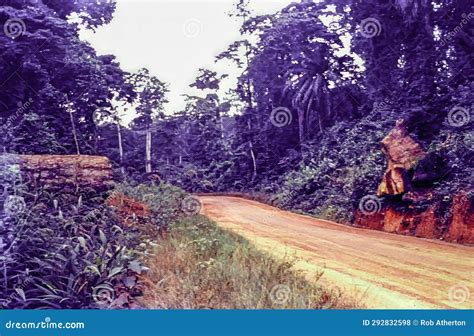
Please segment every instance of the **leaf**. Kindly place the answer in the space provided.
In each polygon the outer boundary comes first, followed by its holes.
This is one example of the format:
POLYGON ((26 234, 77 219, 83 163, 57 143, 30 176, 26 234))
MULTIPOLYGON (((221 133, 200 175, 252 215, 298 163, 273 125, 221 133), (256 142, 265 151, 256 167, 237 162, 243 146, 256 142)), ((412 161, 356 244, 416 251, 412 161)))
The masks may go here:
POLYGON ((24 301, 26 301, 26 297, 24 292, 23 289, 19 288, 15 288, 15 290, 18 294, 23 300, 24 301))
POLYGON ((136 277, 134 276, 127 276, 123 281, 123 283, 126 287, 131 288, 135 286, 136 282, 136 277))
POLYGON ((79 240, 80 245, 82 248, 86 248, 86 242, 84 238, 85 237, 78 237, 78 242, 79 240))
POLYGON ((94 287, 94 290, 98 290, 103 289, 107 290, 111 292, 114 292, 114 288, 110 285, 106 283, 105 283, 98 285, 94 287))
POLYGON ((122 267, 116 267, 112 269, 109 273, 108 277, 111 278, 119 274, 123 271, 124 268, 122 267))
POLYGON ((129 269, 136 273, 140 274, 142 270, 140 263, 136 260, 129 262, 129 269))
POLYGON ((85 269, 86 273, 88 271, 96 274, 100 276, 101 274, 97 266, 93 265, 88 265, 88 267, 87 265, 85 269))
POLYGON ((107 243, 107 239, 104 233, 100 228, 99 230, 99 234, 100 240, 101 240, 103 244, 106 244, 107 243))

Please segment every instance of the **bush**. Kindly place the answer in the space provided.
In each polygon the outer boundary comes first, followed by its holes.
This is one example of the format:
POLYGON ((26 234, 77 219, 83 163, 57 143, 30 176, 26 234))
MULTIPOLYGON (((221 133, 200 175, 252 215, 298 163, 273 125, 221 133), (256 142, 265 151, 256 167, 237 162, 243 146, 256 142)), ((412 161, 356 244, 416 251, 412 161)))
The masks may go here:
POLYGON ((104 205, 104 196, 84 191, 80 194, 53 194, 44 192, 35 196, 18 192, 14 197, 19 202, 23 199, 25 206, 4 219, 1 235, 4 243, 1 264, 1 280, 2 284, 1 303, 5 308, 78 308, 110 306, 117 297, 118 288, 122 286, 122 280, 141 271, 136 266, 139 254, 136 249, 139 243, 137 231, 122 228, 115 213, 104 205))
POLYGON ((168 183, 150 184, 141 184, 137 186, 134 186, 129 183, 124 183, 116 186, 114 193, 121 193, 129 197, 145 204, 150 208, 150 214, 147 218, 147 222, 154 227, 160 229, 166 229, 170 223, 174 222, 181 216, 183 216, 183 210, 182 208, 183 202, 187 195, 183 190, 168 183))
POLYGON ((50 193, 42 191, 38 194, 32 194, 25 185, 12 180, 22 176, 10 172, 2 175, 4 180, 2 192, 5 197, 5 213, 0 219, 0 248, 2 252, 0 263, 0 281, 2 288, 0 295, 0 305, 6 308, 94 308, 129 307, 134 305, 134 297, 141 294, 141 286, 140 275, 142 271, 140 260, 155 237, 157 230, 149 230, 150 226, 154 228, 163 228, 183 214, 179 207, 185 194, 179 189, 165 184, 157 186, 140 185, 134 188, 129 185, 118 185, 114 192, 121 192, 149 203, 152 211, 151 220, 143 225, 128 226, 123 224, 123 220, 116 211, 105 204, 106 194, 98 194, 91 190, 82 190, 77 193, 50 193))
POLYGON ((309 144, 305 152, 305 159, 293 170, 284 175, 279 183, 280 187, 276 192, 276 204, 281 207, 297 210, 330 220, 346 223, 351 222, 355 211, 362 197, 375 193, 386 166, 385 157, 381 150, 379 143, 395 124, 395 118, 388 118, 382 122, 377 111, 373 111, 370 115, 357 122, 349 121, 340 122, 326 131, 322 137, 309 144))

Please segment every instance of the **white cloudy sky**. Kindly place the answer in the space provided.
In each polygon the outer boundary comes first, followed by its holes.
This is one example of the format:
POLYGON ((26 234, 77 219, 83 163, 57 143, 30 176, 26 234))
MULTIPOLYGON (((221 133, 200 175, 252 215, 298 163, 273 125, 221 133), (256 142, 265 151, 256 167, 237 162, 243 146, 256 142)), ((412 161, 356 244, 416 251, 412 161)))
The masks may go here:
MULTIPOLYGON (((117 8, 112 23, 102 27, 95 33, 83 31, 82 38, 90 42, 100 54, 112 54, 116 55, 123 69, 132 72, 142 67, 146 67, 161 80, 169 83, 169 103, 166 107, 168 114, 184 107, 183 93, 194 93, 189 87, 196 77, 199 68, 209 68, 222 73, 230 73, 230 79, 226 80, 225 87, 231 87, 239 71, 235 66, 225 62, 214 63, 215 56, 226 49, 228 45, 239 38, 239 29, 242 21, 236 18, 231 18, 226 14, 234 9, 235 0, 118 0, 117 8)), ((269 14, 277 11, 292 1, 289 0, 252 0, 250 8, 257 14, 269 14)))

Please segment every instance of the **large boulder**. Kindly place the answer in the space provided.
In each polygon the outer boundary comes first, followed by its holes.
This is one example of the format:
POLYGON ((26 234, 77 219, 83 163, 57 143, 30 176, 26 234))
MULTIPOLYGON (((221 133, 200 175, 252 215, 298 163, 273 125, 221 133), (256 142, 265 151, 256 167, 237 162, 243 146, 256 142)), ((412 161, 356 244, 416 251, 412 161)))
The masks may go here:
POLYGON ((387 197, 384 203, 375 211, 370 213, 359 210, 355 214, 355 224, 360 227, 407 235, 433 239, 439 239, 464 244, 474 244, 474 208, 471 194, 463 190, 459 190, 453 195, 452 202, 447 202, 444 195, 437 194, 433 187, 434 183, 443 179, 449 172, 446 160, 441 153, 425 153, 422 148, 408 133, 401 120, 382 142, 382 148, 387 157, 388 166, 377 192, 378 196, 393 196, 398 195, 399 197, 387 197))
POLYGON ((395 127, 381 142, 383 151, 387 157, 388 165, 377 193, 378 196, 391 195, 401 195, 411 190, 411 179, 412 171, 419 160, 424 158, 426 154, 421 145, 412 138, 408 133, 403 121, 398 121, 395 127))

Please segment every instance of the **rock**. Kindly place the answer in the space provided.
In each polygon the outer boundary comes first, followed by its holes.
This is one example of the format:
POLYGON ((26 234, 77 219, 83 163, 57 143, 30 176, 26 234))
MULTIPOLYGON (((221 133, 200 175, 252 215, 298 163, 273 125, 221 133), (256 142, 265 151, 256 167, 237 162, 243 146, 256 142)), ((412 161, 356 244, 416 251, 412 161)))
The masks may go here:
POLYGON ((377 192, 377 196, 392 195, 399 195, 411 190, 410 176, 410 172, 415 166, 418 161, 426 156, 426 154, 419 143, 416 142, 408 133, 403 121, 398 121, 395 128, 382 140, 382 151, 387 155, 388 166, 377 192))
POLYGON ((414 185, 423 186, 431 186, 435 182, 440 180, 449 173, 448 166, 446 159, 438 153, 431 152, 427 154, 424 158, 419 161, 416 165, 413 176, 412 181, 414 185))
POLYGON ((354 222, 355 226, 374 230, 382 230, 383 232, 384 220, 384 212, 378 212, 371 214, 366 214, 362 212, 359 210, 357 210, 355 216, 355 220, 354 222))
POLYGON ((415 205, 422 205, 430 203, 433 199, 433 193, 431 192, 415 191, 410 191, 406 193, 402 196, 402 201, 415 205))
POLYGON ((370 215, 364 214, 359 211, 356 212, 355 221, 356 226, 388 232, 432 239, 442 239, 446 241, 464 244, 474 244, 474 206, 470 200, 466 192, 460 192, 454 196, 452 205, 450 211, 453 215, 444 223, 439 215, 439 211, 442 206, 440 201, 434 202, 423 210, 408 208, 394 208, 390 205, 383 208, 378 212, 370 215))
POLYGON ((415 228, 415 236, 425 238, 441 238, 440 228, 439 230, 440 225, 438 217, 436 215, 436 205, 433 205, 427 209, 427 210, 420 214, 419 221, 415 228))
POLYGON ((377 192, 377 196, 392 195, 397 195, 402 194, 406 192, 411 189, 411 184, 410 179, 406 170, 401 167, 395 166, 391 169, 387 169, 382 179, 382 182, 379 187, 377 192))
POLYGON ((474 244, 474 208, 473 203, 468 197, 467 193, 460 193, 453 198, 452 215, 452 220, 447 233, 446 238, 447 241, 469 244, 474 244))

